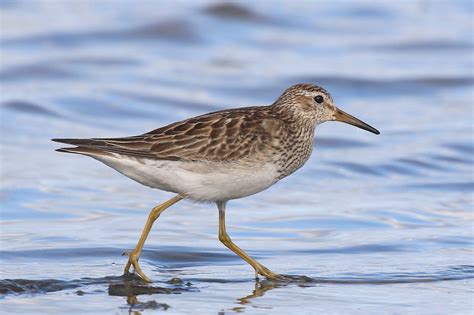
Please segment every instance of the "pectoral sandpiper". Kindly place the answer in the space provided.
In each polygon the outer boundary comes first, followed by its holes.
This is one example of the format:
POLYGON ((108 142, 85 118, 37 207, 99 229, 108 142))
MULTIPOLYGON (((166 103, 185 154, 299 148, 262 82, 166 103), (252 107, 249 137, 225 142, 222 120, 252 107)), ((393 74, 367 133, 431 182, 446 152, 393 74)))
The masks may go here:
POLYGON ((125 267, 126 274, 132 265, 135 271, 144 281, 151 281, 140 268, 138 260, 146 239, 154 222, 164 210, 183 199, 216 203, 219 211, 219 240, 254 268, 256 277, 260 275, 270 279, 283 279, 281 275, 273 272, 252 258, 232 242, 225 229, 225 210, 227 201, 255 194, 266 189, 303 166, 310 156, 313 148, 314 129, 318 124, 328 121, 342 121, 379 135, 378 130, 337 108, 330 94, 323 88, 309 84, 297 84, 287 89, 272 105, 231 109, 214 112, 177 122, 140 135, 120 138, 64 139, 53 139, 53 141, 74 145, 75 147, 57 149, 57 151, 87 155, 102 162, 128 177, 144 185, 177 194, 175 197, 152 209, 138 243, 133 251, 128 254, 128 261, 125 267))

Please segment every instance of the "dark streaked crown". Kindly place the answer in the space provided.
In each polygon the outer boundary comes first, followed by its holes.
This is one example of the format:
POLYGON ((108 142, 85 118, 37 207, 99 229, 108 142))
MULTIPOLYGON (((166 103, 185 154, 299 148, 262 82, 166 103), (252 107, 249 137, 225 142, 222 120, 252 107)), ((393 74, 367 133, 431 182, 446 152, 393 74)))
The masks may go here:
POLYGON ((276 100, 274 104, 278 103, 287 102, 293 102, 302 96, 308 96, 316 93, 320 93, 330 98, 330 94, 323 88, 312 84, 305 83, 301 84, 296 84, 290 87, 284 91, 280 97, 276 100))

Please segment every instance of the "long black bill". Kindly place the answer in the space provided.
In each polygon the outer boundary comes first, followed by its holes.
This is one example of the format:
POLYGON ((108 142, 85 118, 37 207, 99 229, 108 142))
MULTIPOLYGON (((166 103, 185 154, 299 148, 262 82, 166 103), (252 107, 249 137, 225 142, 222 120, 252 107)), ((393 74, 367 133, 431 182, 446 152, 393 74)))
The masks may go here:
POLYGON ((377 135, 381 133, 376 129, 364 122, 345 112, 339 109, 338 108, 335 114, 335 120, 338 121, 342 122, 355 126, 373 133, 377 135))

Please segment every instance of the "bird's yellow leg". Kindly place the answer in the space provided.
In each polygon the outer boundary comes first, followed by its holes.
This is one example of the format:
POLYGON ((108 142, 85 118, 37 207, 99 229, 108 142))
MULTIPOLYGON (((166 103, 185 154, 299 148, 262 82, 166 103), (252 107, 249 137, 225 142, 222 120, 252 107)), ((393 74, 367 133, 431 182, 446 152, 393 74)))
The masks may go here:
POLYGON ((128 255, 129 259, 124 269, 125 274, 129 273, 130 267, 133 266, 134 268, 134 272, 140 276, 143 280, 147 282, 151 282, 151 280, 144 274, 139 265, 138 260, 145 242, 151 229, 153 224, 163 211, 165 210, 182 199, 184 197, 178 195, 161 204, 157 206, 152 209, 149 215, 146 223, 139 240, 134 250, 128 253, 124 253, 124 255, 128 255))
POLYGON ((225 202, 217 202, 219 210, 219 239, 224 245, 235 253, 253 267, 255 271, 255 276, 257 279, 259 274, 269 279, 276 280, 284 280, 284 277, 278 274, 273 272, 252 258, 236 245, 232 241, 226 231, 225 218, 225 202))

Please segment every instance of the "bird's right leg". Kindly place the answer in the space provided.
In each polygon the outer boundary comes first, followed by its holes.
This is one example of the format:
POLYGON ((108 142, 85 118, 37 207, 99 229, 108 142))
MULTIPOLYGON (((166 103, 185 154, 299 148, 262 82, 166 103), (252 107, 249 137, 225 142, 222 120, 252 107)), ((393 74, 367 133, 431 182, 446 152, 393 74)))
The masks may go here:
POLYGON ((124 255, 128 255, 129 259, 124 269, 124 274, 129 273, 130 267, 133 266, 134 268, 134 272, 138 274, 143 280, 147 282, 151 282, 151 280, 144 274, 139 265, 138 260, 147 237, 150 231, 155 220, 159 217, 162 212, 174 204, 184 198, 180 194, 163 203, 153 208, 149 215, 146 223, 139 240, 134 250, 128 253, 124 253, 124 255))

